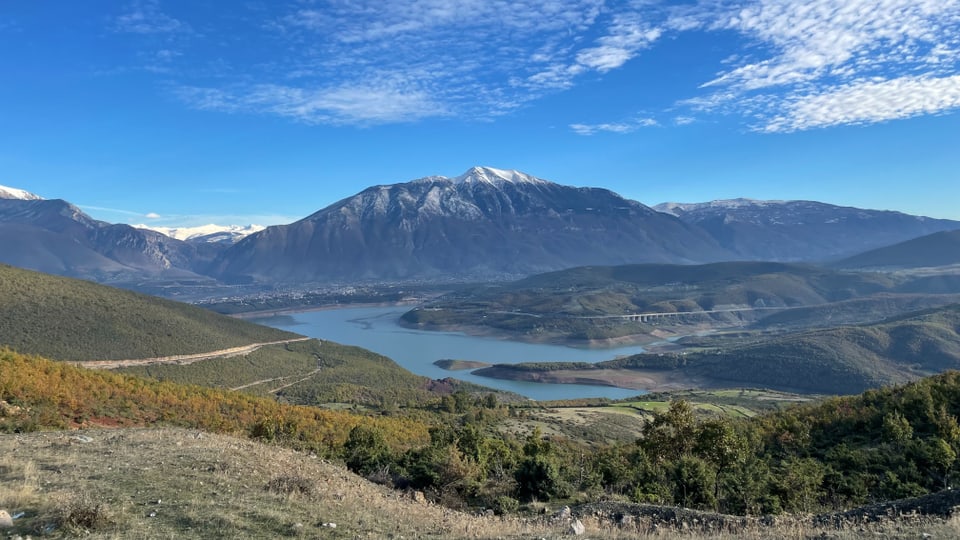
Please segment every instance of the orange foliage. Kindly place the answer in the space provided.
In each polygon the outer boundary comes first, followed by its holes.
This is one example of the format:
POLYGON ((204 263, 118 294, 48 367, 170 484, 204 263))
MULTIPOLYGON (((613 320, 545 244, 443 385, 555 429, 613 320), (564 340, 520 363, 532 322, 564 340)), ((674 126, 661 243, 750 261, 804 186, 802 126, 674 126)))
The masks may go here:
POLYGON ((18 417, 0 418, 0 430, 62 429, 74 426, 111 424, 121 426, 150 426, 158 423, 225 433, 243 433, 279 442, 284 445, 329 456, 338 455, 352 427, 362 425, 380 430, 391 447, 400 451, 429 443, 428 426, 406 419, 373 417, 278 403, 269 399, 232 391, 142 379, 136 377, 80 368, 68 363, 57 362, 0 349, 0 399, 25 410, 18 417))

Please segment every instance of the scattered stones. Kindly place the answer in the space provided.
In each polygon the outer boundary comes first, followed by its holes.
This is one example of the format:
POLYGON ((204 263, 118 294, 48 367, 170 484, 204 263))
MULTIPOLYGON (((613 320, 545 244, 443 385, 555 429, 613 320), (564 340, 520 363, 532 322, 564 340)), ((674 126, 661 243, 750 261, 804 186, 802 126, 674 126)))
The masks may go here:
POLYGON ((82 443, 89 443, 93 441, 94 439, 88 436, 84 435, 75 435, 71 437, 70 436, 70 440, 82 443))
POLYGON ((570 528, 570 532, 572 535, 579 536, 584 534, 585 528, 582 522, 578 518, 572 522, 570 528))
POLYGON ((9 404, 9 403, 0 399, 0 416, 5 417, 19 415, 23 410, 21 407, 9 404))
POLYGON ((0 529, 6 529, 13 528, 13 520, 8 511, 4 510, 0 510, 0 529))

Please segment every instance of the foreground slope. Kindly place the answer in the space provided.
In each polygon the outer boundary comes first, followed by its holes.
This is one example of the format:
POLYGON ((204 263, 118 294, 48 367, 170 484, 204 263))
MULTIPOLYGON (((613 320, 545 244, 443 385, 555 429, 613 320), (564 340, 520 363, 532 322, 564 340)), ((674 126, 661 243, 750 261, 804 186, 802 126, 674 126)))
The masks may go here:
POLYGON ((271 342, 301 337, 295 334, 262 326, 220 315, 197 307, 80 280, 61 277, 0 265, 0 344, 25 353, 38 354, 61 360, 77 361, 143 358, 199 353, 264 342, 271 342))
MULTIPOLYGON (((14 515, 14 533, 112 537, 136 529, 144 539, 178 536, 314 537, 399 536, 450 538, 508 538, 553 537, 569 530, 570 517, 527 518, 472 517, 423 502, 423 498, 377 487, 317 457, 342 457, 353 438, 353 426, 381 430, 390 449, 407 449, 406 458, 433 454, 453 481, 477 472, 466 455, 480 433, 465 428, 458 441, 442 441, 445 427, 427 434, 423 424, 384 417, 373 418, 282 405, 241 394, 154 382, 79 369, 70 365, 0 351, 0 431, 17 431, 18 435, 0 435, 0 507, 14 515), (191 429, 86 430, 27 434, 23 431, 79 425, 174 425, 191 429), (213 435, 209 431, 251 435, 287 448, 213 435)), ((950 373, 907 385, 797 408, 737 423, 693 417, 682 401, 653 416, 641 440, 587 452, 557 452, 567 444, 557 438, 530 438, 522 451, 527 461, 547 464, 546 471, 595 486, 577 495, 578 500, 607 499, 573 508, 572 515, 583 520, 591 537, 632 538, 666 535, 810 538, 827 531, 835 538, 853 538, 871 531, 878 538, 918 537, 920 531, 952 537, 958 529, 939 519, 953 517, 960 502, 951 490, 927 496, 956 480, 957 414, 960 374, 950 373), (680 507, 717 508, 749 514, 795 512, 800 515, 761 519, 692 511, 680 507), (910 496, 918 498, 810 518, 812 512, 910 496), (660 500, 665 506, 630 503, 626 500, 660 500)))
MULTIPOLYGON (((190 537, 205 538, 464 538, 517 539, 570 537, 569 520, 547 516, 522 518, 478 515, 415 501, 412 497, 369 482, 338 466, 294 451, 220 435, 177 429, 123 429, 87 431, 80 437, 66 431, 0 437, 0 506, 25 514, 14 521, 13 533, 28 535, 37 530, 47 530, 45 537, 117 538, 135 530, 137 538, 150 539, 190 537)), ((670 507, 603 502, 573 508, 590 538, 633 539, 671 537, 703 539, 733 536, 752 540, 778 537, 854 539, 868 533, 880 540, 899 538, 951 538, 960 534, 958 522, 949 519, 959 501, 949 491, 940 495, 865 508, 842 514, 810 517, 779 517, 775 520, 748 519, 670 507)))
POLYGON ((360 537, 457 538, 536 538, 560 534, 565 528, 514 519, 484 518, 418 502, 409 497, 369 482, 336 465, 294 451, 226 436, 176 429, 127 429, 83 432, 83 439, 68 432, 59 432, 0 437, 0 506, 8 504, 13 512, 26 512, 16 523, 15 532, 24 534, 47 529, 51 535, 102 538, 128 537, 135 530, 135 538, 353 538, 360 537))

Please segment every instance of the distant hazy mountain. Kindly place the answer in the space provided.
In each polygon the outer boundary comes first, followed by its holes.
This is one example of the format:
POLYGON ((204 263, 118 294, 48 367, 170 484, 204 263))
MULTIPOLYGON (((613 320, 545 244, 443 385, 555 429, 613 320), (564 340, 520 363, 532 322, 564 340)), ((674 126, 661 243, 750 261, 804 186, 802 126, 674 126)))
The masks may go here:
POLYGON ((673 215, 687 223, 704 229, 723 247, 742 259, 788 261, 820 261, 840 258, 936 232, 960 228, 960 222, 909 215, 898 212, 870 210, 838 206, 810 201, 760 201, 748 199, 735 199, 692 204, 676 203, 664 203, 653 207, 659 211, 673 215))
POLYGON ((247 226, 233 225, 224 226, 211 224, 193 227, 162 227, 143 224, 133 225, 137 229, 152 230, 173 238, 191 243, 213 243, 232 244, 253 233, 263 230, 265 226, 252 224, 247 226))
POLYGON ((837 262, 835 266, 846 268, 871 268, 882 269, 935 267, 960 264, 960 230, 953 230, 940 232, 862 253, 837 262))
POLYGON ((92 218, 70 203, 59 199, 45 200, 34 197, 0 198, 0 262, 35 270, 62 275, 105 281, 136 280, 145 277, 200 278, 195 272, 211 260, 216 253, 212 248, 202 249, 153 231, 140 230, 127 225, 106 223, 92 218))
POLYGON ((485 278, 521 275, 588 264, 620 264, 642 262, 694 262, 722 260, 733 256, 700 229, 604 189, 563 186, 515 171, 476 167, 455 178, 434 176, 399 184, 376 186, 334 204, 292 224, 270 227, 241 241, 224 252, 213 267, 216 274, 226 279, 302 282, 336 279, 485 278))

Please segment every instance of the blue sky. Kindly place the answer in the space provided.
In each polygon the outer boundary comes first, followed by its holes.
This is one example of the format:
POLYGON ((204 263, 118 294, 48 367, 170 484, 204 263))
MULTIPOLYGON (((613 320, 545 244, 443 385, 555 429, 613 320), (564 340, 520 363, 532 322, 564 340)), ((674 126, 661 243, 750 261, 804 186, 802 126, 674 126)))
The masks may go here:
POLYGON ((371 185, 401 182, 429 175, 457 176, 475 164, 517 170, 564 184, 605 187, 650 205, 665 201, 696 202, 721 198, 802 199, 960 219, 960 0, 808 0, 612 1, 444 0, 220 1, 216 0, 60 1, 9 0, 0 4, 0 183, 73 202, 101 220, 170 226, 291 222, 371 185))

